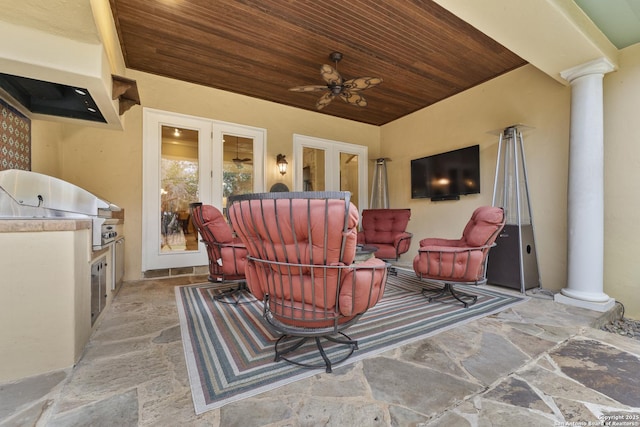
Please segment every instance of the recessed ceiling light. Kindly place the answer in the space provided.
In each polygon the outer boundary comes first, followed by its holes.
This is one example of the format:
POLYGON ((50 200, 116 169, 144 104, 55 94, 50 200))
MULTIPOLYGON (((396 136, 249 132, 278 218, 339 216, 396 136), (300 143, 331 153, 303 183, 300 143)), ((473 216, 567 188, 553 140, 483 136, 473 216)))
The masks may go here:
POLYGON ((89 107, 88 106, 87 110, 92 113, 96 113, 98 111, 95 108, 89 107))
POLYGON ((86 92, 84 90, 77 88, 75 88, 74 91, 78 94, 84 96, 86 95, 86 92))

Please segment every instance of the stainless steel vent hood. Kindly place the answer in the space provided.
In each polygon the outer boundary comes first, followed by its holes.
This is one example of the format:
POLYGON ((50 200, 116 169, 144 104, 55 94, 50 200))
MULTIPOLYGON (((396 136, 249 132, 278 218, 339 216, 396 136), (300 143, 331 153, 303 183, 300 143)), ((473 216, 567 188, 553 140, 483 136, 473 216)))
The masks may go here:
POLYGON ((107 123, 92 97, 88 89, 23 77, 0 73, 0 87, 16 101, 33 113, 107 123))

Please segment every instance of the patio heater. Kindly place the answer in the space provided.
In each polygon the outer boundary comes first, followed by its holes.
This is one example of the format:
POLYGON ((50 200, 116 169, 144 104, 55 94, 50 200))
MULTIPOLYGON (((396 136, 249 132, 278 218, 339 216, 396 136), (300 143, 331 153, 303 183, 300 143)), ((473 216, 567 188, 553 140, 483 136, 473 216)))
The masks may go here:
POLYGON ((531 128, 518 124, 493 133, 499 133, 498 156, 496 166, 492 205, 504 208, 507 223, 496 241, 496 246, 490 250, 488 261, 487 272, 488 283, 518 289, 524 294, 527 289, 541 287, 537 260, 532 213, 530 203, 529 191, 522 132, 531 128))
POLYGON ((389 198, 387 177, 386 164, 391 159, 387 158, 379 158, 375 160, 375 165, 370 205, 370 209, 389 209, 389 198))

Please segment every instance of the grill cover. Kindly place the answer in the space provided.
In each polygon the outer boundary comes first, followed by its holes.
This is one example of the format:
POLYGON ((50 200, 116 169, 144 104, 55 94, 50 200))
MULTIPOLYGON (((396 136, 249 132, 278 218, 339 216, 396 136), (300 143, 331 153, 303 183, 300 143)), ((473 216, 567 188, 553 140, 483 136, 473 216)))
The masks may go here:
POLYGON ((69 217, 99 217, 101 210, 110 211, 120 211, 119 207, 99 198, 91 193, 75 185, 57 178, 34 172, 14 169, 0 171, 0 218, 69 217))

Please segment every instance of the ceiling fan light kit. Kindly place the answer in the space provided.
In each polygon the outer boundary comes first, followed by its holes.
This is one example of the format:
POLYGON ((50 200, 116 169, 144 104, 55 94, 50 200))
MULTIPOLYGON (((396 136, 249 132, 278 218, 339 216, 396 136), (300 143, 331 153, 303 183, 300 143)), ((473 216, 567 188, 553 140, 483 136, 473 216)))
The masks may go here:
POLYGON ((337 70, 337 65, 343 56, 341 52, 333 52, 328 56, 335 64, 335 68, 327 64, 323 64, 320 69, 321 76, 327 85, 311 85, 292 87, 289 91, 303 92, 327 91, 316 103, 316 107, 319 111, 330 104, 335 97, 338 97, 349 104, 361 107, 367 106, 367 100, 358 92, 375 86, 383 82, 383 79, 378 77, 361 77, 350 79, 345 81, 337 70))

